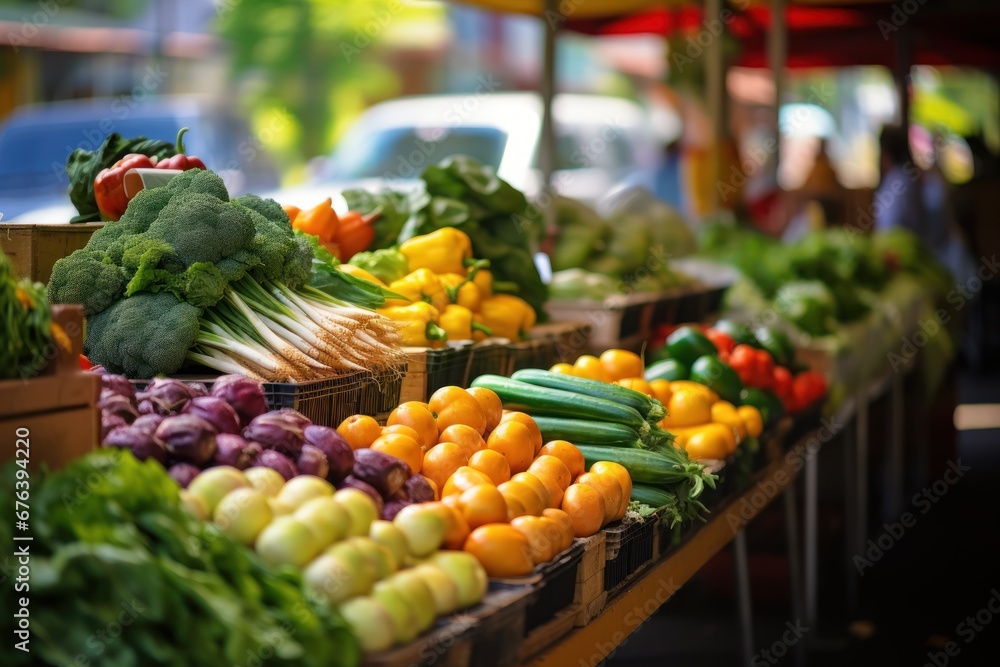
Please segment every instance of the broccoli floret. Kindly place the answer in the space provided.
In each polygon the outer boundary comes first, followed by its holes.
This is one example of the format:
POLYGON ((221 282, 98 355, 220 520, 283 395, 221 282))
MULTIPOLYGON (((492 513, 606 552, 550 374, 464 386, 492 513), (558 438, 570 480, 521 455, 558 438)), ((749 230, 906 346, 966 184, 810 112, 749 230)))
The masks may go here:
POLYGON ((287 214, 278 202, 272 199, 264 199, 256 195, 250 194, 245 194, 233 200, 233 201, 259 213, 272 222, 278 223, 286 227, 291 228, 291 223, 287 214))
POLYGON ((170 292, 142 293, 118 301, 105 310, 89 318, 84 350, 90 360, 104 366, 109 372, 122 374, 134 378, 150 378, 160 374, 170 374, 180 369, 188 351, 195 343, 199 330, 200 309, 188 303, 180 301, 170 292))
POLYGON ((125 213, 120 220, 106 224, 92 235, 87 247, 96 250, 108 251, 116 262, 120 262, 124 242, 134 235, 144 233, 159 213, 170 201, 172 194, 165 188, 155 188, 140 191, 129 203, 125 213), (111 252, 111 248, 118 242, 119 249, 116 254, 111 252))
POLYGON ((171 193, 171 197, 178 192, 183 192, 188 195, 193 194, 206 194, 225 202, 230 201, 229 195, 223 180, 214 172, 196 169, 185 171, 171 179, 166 187, 167 191, 171 193))
POLYGON ((163 241, 173 248, 178 258, 186 266, 196 262, 209 262, 216 263, 231 253, 247 247, 255 237, 255 226, 244 208, 233 205, 208 194, 184 192, 183 196, 175 196, 161 212, 150 226, 146 234, 150 237, 163 241))
POLYGON ((85 314, 89 316, 103 311, 123 295, 127 280, 126 276, 120 267, 104 261, 104 253, 86 248, 75 251, 67 257, 57 261, 53 267, 48 287, 49 302, 55 304, 82 304, 85 314))

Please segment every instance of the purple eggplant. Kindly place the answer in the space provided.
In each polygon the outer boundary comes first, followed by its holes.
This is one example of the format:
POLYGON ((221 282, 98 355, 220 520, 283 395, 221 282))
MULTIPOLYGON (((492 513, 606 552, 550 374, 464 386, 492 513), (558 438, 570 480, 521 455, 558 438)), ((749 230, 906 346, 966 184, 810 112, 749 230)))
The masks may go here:
POLYGON ((216 451, 214 455, 214 461, 220 465, 228 465, 243 470, 251 466, 255 459, 262 453, 263 449, 258 443, 249 443, 239 435, 228 433, 221 433, 216 436, 216 451))
POLYGON ((167 459, 166 451, 150 434, 126 425, 115 429, 108 434, 104 441, 104 446, 116 447, 130 450, 135 457, 141 460, 152 458, 165 466, 167 459))
POLYGON ((406 500, 395 500, 386 503, 380 512, 380 519, 388 521, 392 521, 401 510, 412 503, 412 501, 406 500))
POLYGON ((298 470, 296 465, 291 459, 275 450, 268 449, 264 449, 253 462, 253 466, 259 466, 271 468, 283 476, 286 481, 298 475, 298 470))
POLYGON ((155 430, 154 437, 166 450, 172 461, 189 463, 202 467, 211 460, 216 450, 216 430, 212 424, 200 417, 187 414, 166 417, 155 430))
POLYGON ((198 388, 190 386, 182 381, 171 378, 155 378, 147 386, 145 390, 136 395, 141 407, 146 401, 150 402, 150 408, 144 412, 140 409, 141 414, 152 412, 164 415, 178 414, 191 399, 200 394, 198 388))
POLYGON ((111 393, 101 398, 97 405, 102 410, 102 414, 112 414, 120 416, 123 420, 130 424, 139 416, 137 408, 128 397, 118 394, 111 393))
POLYGON ((340 489, 351 488, 359 490, 369 495, 375 502, 380 515, 385 504, 382 496, 378 490, 369 484, 349 474, 341 483, 337 488, 340 489))
POLYGON ((384 453, 370 449, 364 448, 354 452, 355 462, 352 472, 352 476, 371 485, 384 497, 391 496, 404 486, 411 474, 409 466, 399 459, 384 453))
POLYGON ((330 469, 327 457, 321 449, 312 445, 304 445, 296 463, 298 469, 301 474, 313 475, 325 479, 329 478, 330 469))
POLYGON ((345 439, 334 429, 329 427, 310 424, 304 428, 303 432, 306 443, 320 449, 326 457, 329 467, 328 480, 335 485, 351 473, 354 465, 354 452, 345 439))
POLYGON ((414 474, 404 483, 404 489, 408 498, 414 502, 431 502, 435 500, 435 492, 425 476, 418 474, 414 474))
POLYGON ((155 433, 156 429, 165 418, 164 416, 154 413, 147 413, 149 414, 144 414, 137 418, 132 424, 133 427, 142 430, 151 434, 155 433))
POLYGON ((268 408, 262 384, 243 375, 223 375, 215 381, 211 389, 211 395, 223 399, 233 407, 240 417, 241 426, 245 427, 256 417, 267 412, 268 408))
POLYGON ((222 398, 211 396, 199 396, 190 400, 183 409, 182 414, 193 414, 200 417, 213 424, 219 434, 238 434, 240 430, 240 419, 235 409, 222 398))
POLYGON ((188 463, 179 463, 170 467, 168 472, 171 478, 182 488, 186 488, 195 477, 202 471, 197 467, 188 463))
POLYGON ((304 436, 304 428, 309 425, 309 421, 298 412, 288 409, 268 412, 254 418, 248 425, 242 435, 249 441, 257 441, 266 448, 270 448, 292 457, 297 457, 300 452, 305 441, 304 436))

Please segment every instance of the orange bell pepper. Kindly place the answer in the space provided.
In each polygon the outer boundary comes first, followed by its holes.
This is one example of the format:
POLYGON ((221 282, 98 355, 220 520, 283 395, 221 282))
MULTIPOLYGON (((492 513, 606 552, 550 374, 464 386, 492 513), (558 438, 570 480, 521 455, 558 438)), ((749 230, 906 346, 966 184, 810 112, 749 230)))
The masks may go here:
POLYGON ((342 259, 338 241, 339 237, 339 219, 332 205, 332 198, 327 199, 310 209, 301 211, 293 222, 293 228, 318 237, 320 243, 339 259, 342 259))
POLYGON ((371 222, 371 218, 367 218, 356 211, 350 211, 340 218, 338 242, 341 252, 343 261, 348 261, 354 254, 367 250, 375 238, 375 229, 371 222))

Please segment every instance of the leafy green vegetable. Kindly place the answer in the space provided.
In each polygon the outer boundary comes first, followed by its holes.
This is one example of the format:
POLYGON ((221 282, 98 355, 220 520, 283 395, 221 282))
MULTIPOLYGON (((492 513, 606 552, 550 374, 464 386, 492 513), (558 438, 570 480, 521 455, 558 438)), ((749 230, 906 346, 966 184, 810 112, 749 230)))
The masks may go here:
POLYGON ((87 151, 81 148, 75 149, 68 157, 66 171, 70 181, 70 198, 79 213, 69 222, 92 222, 102 220, 95 198, 94 182, 99 172, 114 165, 117 161, 129 154, 139 154, 161 158, 171 157, 177 154, 176 147, 170 142, 139 137, 132 139, 125 139, 116 133, 111 133, 95 151, 87 151))
POLYGON ((824 284, 818 281, 792 281, 780 288, 775 299, 775 305, 778 312, 804 332, 812 336, 823 336, 832 333, 835 328, 836 303, 833 294, 824 284))
POLYGON ((407 259, 396 247, 356 253, 347 263, 363 269, 386 284, 396 281, 409 273, 407 259))
MULTIPOLYGON (((278 571, 267 569, 250 550, 237 543, 209 523, 198 522, 181 508, 177 486, 156 461, 140 462, 125 450, 105 449, 77 461, 58 474, 32 477, 31 519, 32 527, 30 587, 31 653, 9 650, 8 664, 184 665, 193 667, 244 664, 316 667, 357 665, 360 657, 356 640, 336 613, 305 594, 300 575, 289 567, 278 571)), ((14 512, 15 464, 4 468, 0 509, 9 515, 14 512)), ((7 576, 0 584, 5 599, 16 600, 15 577, 7 576)), ((6 613, 0 625, 7 636, 13 638, 14 615, 6 613)), ((12 544, 11 521, 0 525, 0 539, 12 544)))
MULTIPOLYGON (((296 235, 305 238, 311 244, 314 253, 312 277, 308 285, 332 296, 363 308, 374 309, 384 306, 387 298, 406 298, 398 294, 369 281, 357 277, 337 269, 341 262, 319 243, 318 237, 297 231, 296 235)), ((379 252, 393 252, 380 250, 379 252)), ((404 266, 406 260, 403 256, 404 266)))
POLYGON ((18 280, 12 264, 7 256, 0 250, 0 330, 4 331, 0 339, 0 379, 19 377, 30 377, 42 371, 45 364, 47 350, 52 340, 52 320, 44 286, 25 278, 18 280))

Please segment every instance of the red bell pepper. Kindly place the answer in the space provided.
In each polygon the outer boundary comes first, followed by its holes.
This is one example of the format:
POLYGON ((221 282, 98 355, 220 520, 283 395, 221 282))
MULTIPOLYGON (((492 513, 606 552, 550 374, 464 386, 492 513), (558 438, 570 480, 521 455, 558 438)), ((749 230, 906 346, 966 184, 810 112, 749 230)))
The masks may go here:
POLYGON ((814 371, 806 371, 799 374, 793 379, 791 392, 796 408, 803 409, 823 397, 826 393, 827 387, 826 382, 822 375, 814 371))
POLYGON ((200 158, 193 156, 185 155, 185 150, 183 142, 183 135, 187 132, 189 128, 185 127, 179 131, 175 145, 178 154, 161 161, 156 164, 156 169, 175 169, 185 171, 191 169, 199 169, 206 170, 206 166, 200 158))
POLYGON ((775 366, 772 373, 773 389, 774 392, 784 403, 791 394, 792 388, 792 376, 790 372, 787 368, 780 366, 775 366))
POLYGON ((736 345, 735 341, 728 335, 716 329, 708 328, 705 332, 706 337, 714 344, 718 351, 720 358, 724 359, 730 355, 734 349, 736 345))
POLYGON ((126 210, 128 199, 124 191, 124 176, 130 169, 141 168, 155 168, 158 158, 139 154, 128 154, 112 166, 99 172, 94 182, 95 201, 103 218, 110 220, 119 220, 126 210))

